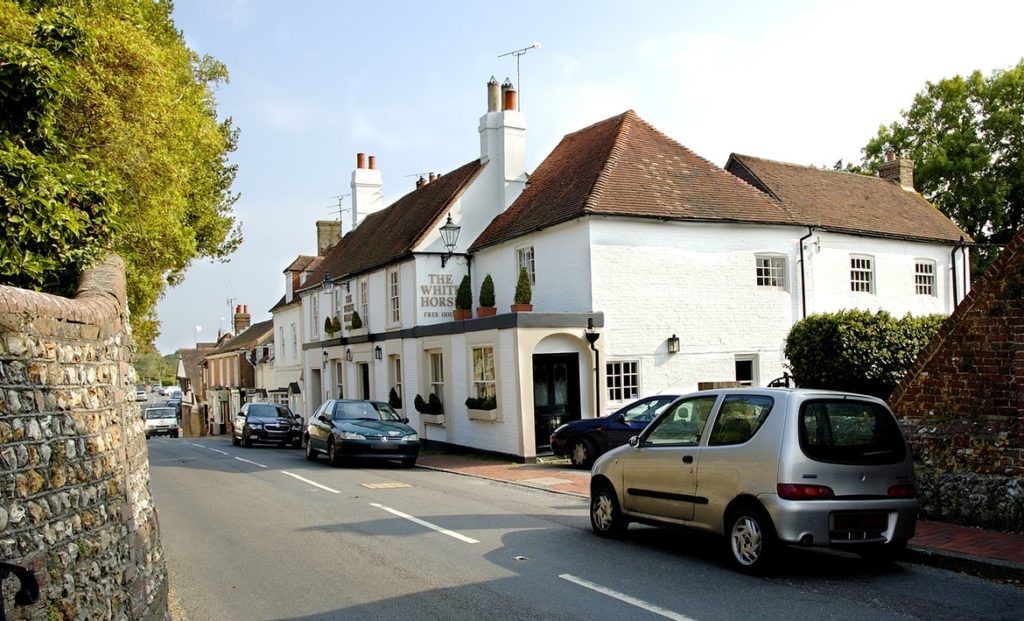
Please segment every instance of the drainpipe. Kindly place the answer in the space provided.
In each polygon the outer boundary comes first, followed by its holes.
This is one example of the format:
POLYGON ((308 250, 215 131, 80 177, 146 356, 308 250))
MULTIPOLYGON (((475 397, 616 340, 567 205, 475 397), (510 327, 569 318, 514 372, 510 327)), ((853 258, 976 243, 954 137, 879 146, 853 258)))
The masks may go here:
POLYGON ((956 243, 951 251, 951 259, 953 294, 953 310, 955 310, 958 304, 957 295, 957 280, 956 255, 957 251, 965 246, 964 239, 962 235, 957 243, 956 243))
POLYGON ((600 333, 595 331, 592 317, 588 319, 588 325, 585 333, 585 337, 594 353, 595 363, 594 373, 595 377, 594 398, 595 407, 594 412, 594 417, 599 416, 600 390, 600 384, 599 380, 600 368, 600 358, 598 349, 595 346, 596 341, 600 338, 600 333))
POLYGON ((800 256, 801 278, 801 292, 802 318, 806 318, 806 293, 805 270, 805 266, 803 242, 811 237, 814 231, 813 226, 808 226, 808 234, 800 238, 798 242, 800 256))

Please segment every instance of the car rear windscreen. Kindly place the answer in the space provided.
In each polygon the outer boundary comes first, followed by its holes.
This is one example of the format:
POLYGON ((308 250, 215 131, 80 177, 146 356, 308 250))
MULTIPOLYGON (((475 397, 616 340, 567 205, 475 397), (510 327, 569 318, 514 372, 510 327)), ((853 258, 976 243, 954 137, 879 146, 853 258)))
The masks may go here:
POLYGON ((869 465, 899 463, 906 458, 906 446, 895 419, 888 409, 876 403, 844 399, 822 399, 807 401, 801 408, 799 420, 799 440, 802 451, 811 459, 826 462, 869 465))

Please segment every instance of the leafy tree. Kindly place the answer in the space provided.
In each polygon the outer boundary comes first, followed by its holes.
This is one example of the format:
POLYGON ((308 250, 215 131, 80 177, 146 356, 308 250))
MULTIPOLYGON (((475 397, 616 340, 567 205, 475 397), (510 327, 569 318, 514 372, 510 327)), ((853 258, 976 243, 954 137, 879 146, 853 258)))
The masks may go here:
MULTIPOLYGON (((997 70, 987 77, 976 71, 966 77, 956 76, 926 85, 915 97, 910 109, 902 112, 902 120, 880 128, 878 134, 864 146, 862 168, 875 173, 889 151, 915 160, 915 187, 929 200, 980 243, 1005 244, 1024 223, 1024 59, 1008 70, 997 70)), ((974 269, 976 276, 985 269, 996 253, 982 245, 974 269)))
POLYGON ((137 342, 147 344, 158 335, 154 307, 167 285, 180 283, 188 266, 197 258, 223 259, 237 248, 242 240, 230 208, 238 197, 230 192, 236 169, 226 160, 238 140, 230 119, 218 121, 212 88, 228 78, 224 65, 209 57, 200 57, 188 49, 170 17, 171 3, 158 0, 0 0, 0 282, 65 295, 73 294, 81 272, 107 250, 116 251, 126 259, 129 303, 137 342))

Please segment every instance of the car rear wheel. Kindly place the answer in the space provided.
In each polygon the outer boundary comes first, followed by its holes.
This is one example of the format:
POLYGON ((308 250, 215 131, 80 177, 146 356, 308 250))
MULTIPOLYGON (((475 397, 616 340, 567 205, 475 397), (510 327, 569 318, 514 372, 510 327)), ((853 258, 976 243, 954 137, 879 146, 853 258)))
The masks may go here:
POLYGON ((304 440, 305 444, 305 453, 307 461, 317 461, 317 453, 313 448, 310 440, 307 436, 304 440))
POLYGON ((622 513, 614 490, 609 485, 603 485, 595 488, 591 495, 590 508, 590 518, 593 531, 601 537, 617 537, 622 535, 628 527, 628 522, 622 513))
POLYGON ((754 574, 761 573, 767 570, 775 558, 777 545, 774 529, 770 519, 766 513, 758 507, 742 506, 729 515, 726 532, 728 557, 733 566, 741 571, 754 574))
POLYGON ((572 466, 579 468, 590 468, 594 460, 596 451, 591 443, 584 439, 580 439, 573 442, 570 448, 569 455, 572 466))
POLYGON ((232 437, 232 445, 237 446, 241 443, 240 442, 238 438, 233 434, 232 437))

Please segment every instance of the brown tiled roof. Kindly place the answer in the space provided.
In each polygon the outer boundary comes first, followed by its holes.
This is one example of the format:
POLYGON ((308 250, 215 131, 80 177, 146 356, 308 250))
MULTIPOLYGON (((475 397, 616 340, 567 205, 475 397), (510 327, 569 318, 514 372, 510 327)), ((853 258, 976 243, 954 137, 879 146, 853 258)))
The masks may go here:
POLYGON ((300 255, 284 270, 285 273, 298 271, 299 272, 306 270, 320 257, 300 255))
MULTIPOLYGON (((272 313, 282 308, 289 306, 290 304, 286 303, 286 296, 282 294, 282 297, 267 311, 272 313)), ((297 297, 293 299, 292 304, 298 303, 300 301, 297 297)))
POLYGON ((966 241, 971 238, 918 193, 904 190, 893 180, 792 164, 732 153, 726 166, 727 170, 781 201, 802 223, 837 231, 925 240, 958 241, 962 236, 966 241))
POLYGON ((660 132, 631 110, 566 136, 533 173, 525 190, 511 206, 494 220, 472 245, 471 251, 587 215, 640 217, 670 220, 717 221, 795 224, 796 220, 779 204, 660 132))
POLYGON ((273 319, 252 324, 237 336, 226 341, 212 351, 206 352, 206 356, 218 355, 244 349, 250 349, 256 345, 260 339, 269 334, 273 337, 273 319))
POLYGON ((319 285, 325 273, 330 273, 332 279, 357 275, 396 261, 411 252, 424 236, 437 226, 438 220, 459 197, 479 173, 483 166, 479 160, 474 160, 407 194, 383 210, 367 215, 363 222, 329 249, 320 264, 308 277, 304 289, 319 285))

